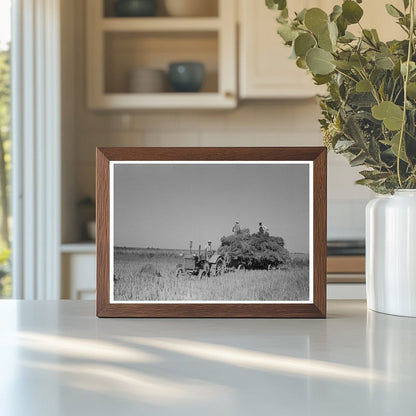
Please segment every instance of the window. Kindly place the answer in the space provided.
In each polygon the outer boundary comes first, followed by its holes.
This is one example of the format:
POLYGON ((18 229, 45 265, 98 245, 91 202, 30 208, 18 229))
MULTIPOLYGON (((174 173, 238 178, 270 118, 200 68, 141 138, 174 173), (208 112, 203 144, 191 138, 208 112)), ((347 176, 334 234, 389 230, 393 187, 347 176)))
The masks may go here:
POLYGON ((11 241, 10 234, 11 219, 10 212, 10 179, 11 161, 10 114, 10 56, 11 34, 11 0, 0 0, 0 298, 6 298, 11 297, 12 289, 12 284, 10 268, 11 241))

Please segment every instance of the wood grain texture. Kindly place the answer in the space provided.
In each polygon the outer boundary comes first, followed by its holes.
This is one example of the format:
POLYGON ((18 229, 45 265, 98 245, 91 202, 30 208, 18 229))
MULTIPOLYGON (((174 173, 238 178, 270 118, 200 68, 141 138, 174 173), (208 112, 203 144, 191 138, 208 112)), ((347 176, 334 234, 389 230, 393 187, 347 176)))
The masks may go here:
POLYGON ((338 273, 336 274, 327 274, 327 283, 337 283, 335 284, 342 283, 366 283, 365 274, 346 274, 338 273))
POLYGON ((109 241, 110 219, 110 205, 109 201, 110 197, 109 182, 109 159, 97 148, 96 155, 96 211, 97 241, 96 239, 97 261, 96 267, 97 273, 97 316, 102 316, 109 304, 110 295, 109 264, 109 241))
POLYGON ((321 151, 313 160, 313 203, 314 207, 313 214, 313 240, 314 276, 313 280, 314 294, 314 304, 322 315, 322 317, 326 317, 326 271, 327 267, 326 263, 327 259, 327 152, 326 148, 320 147, 321 151))
POLYGON ((331 273, 335 274, 339 273, 346 274, 365 274, 365 256, 328 256, 327 263, 328 261, 327 269, 327 273, 331 273))
POLYGON ((326 216, 327 208, 326 183, 327 177, 326 168, 327 152, 325 147, 252 147, 230 148, 179 148, 97 148, 97 155, 97 273, 97 317, 134 317, 247 318, 326 318, 326 216), (313 281, 313 303, 270 304, 261 302, 252 304, 236 303, 185 303, 110 304, 109 251, 110 208, 109 167, 110 161, 150 161, 313 161, 313 254, 314 258, 313 281))

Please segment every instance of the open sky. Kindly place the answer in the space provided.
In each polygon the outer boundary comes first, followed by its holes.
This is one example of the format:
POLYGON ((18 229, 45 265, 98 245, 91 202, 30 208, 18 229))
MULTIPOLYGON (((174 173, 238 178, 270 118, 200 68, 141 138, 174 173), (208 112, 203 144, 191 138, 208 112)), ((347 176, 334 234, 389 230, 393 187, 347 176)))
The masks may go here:
POLYGON ((114 168, 114 244, 118 246, 186 249, 191 239, 196 249, 199 243, 204 247, 208 239, 212 240, 214 249, 219 246, 221 236, 230 235, 235 221, 239 221, 242 228, 249 228, 251 232, 258 232, 258 224, 261 220, 269 229, 270 235, 283 237, 289 250, 293 252, 309 253, 309 165, 303 164, 116 164, 114 168))

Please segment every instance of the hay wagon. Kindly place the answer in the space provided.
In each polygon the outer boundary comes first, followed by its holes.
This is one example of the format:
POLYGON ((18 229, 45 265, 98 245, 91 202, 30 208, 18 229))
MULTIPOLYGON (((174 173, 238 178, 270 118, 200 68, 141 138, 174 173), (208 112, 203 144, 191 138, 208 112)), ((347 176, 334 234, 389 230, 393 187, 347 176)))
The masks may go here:
POLYGON ((268 259, 257 259, 252 256, 239 256, 225 255, 226 260, 227 270, 232 271, 241 270, 239 271, 252 270, 275 270, 281 268, 285 265, 279 260, 267 258, 268 259))
POLYGON ((224 256, 228 270, 271 270, 285 268, 290 260, 290 254, 284 247, 284 240, 280 237, 275 237, 268 234, 257 233, 251 234, 247 228, 238 233, 226 237, 222 237, 220 246, 217 252, 220 255, 224 256))

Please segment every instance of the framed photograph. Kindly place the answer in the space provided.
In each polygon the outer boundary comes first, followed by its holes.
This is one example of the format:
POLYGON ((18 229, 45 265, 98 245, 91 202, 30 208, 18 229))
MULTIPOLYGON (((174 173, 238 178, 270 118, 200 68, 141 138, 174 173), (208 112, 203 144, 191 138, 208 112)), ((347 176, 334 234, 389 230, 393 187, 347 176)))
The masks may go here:
POLYGON ((271 318, 279 317, 322 318, 326 317, 326 149, 322 147, 254 147, 238 148, 97 148, 97 317, 160 317, 271 318))

